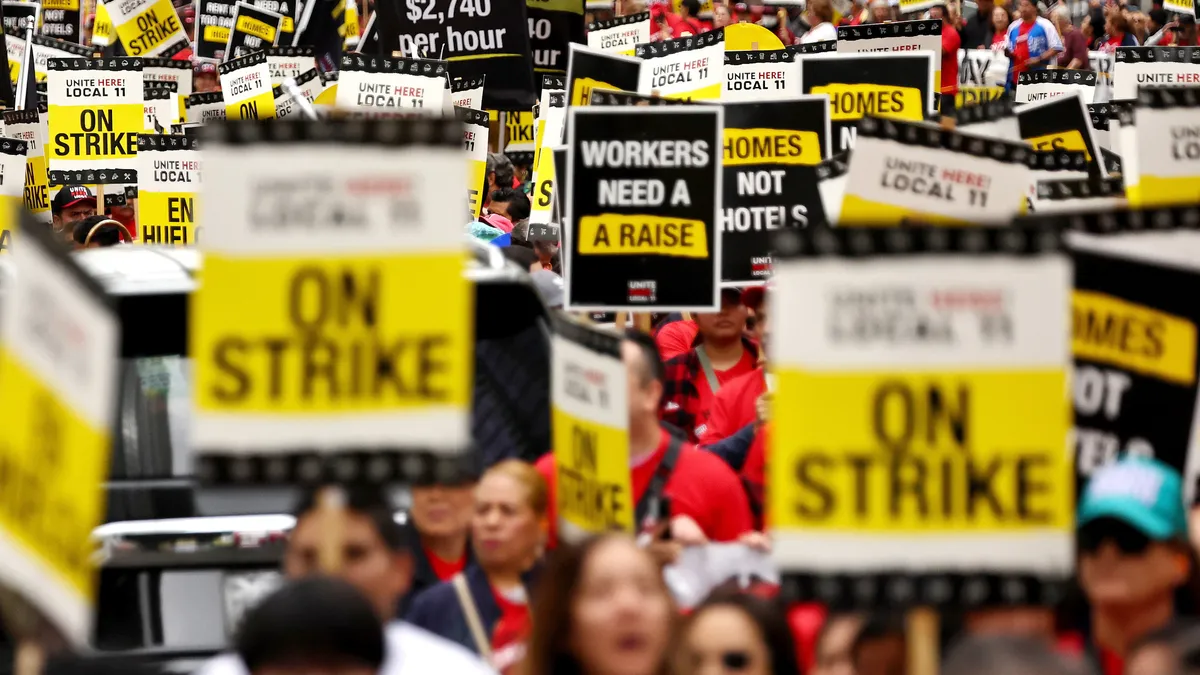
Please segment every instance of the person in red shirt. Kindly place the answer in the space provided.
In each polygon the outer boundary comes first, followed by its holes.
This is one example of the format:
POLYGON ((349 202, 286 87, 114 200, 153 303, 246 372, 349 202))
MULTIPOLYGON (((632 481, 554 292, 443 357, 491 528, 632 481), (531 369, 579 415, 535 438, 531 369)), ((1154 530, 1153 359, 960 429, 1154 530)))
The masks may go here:
POLYGON ((698 331, 696 323, 685 314, 682 319, 673 321, 669 319, 655 330, 654 337, 659 349, 660 357, 665 361, 685 353, 690 350, 698 331))
POLYGON ((722 306, 719 313, 696 313, 695 318, 698 329, 698 335, 689 351, 666 361, 666 383, 663 396, 663 420, 683 431, 694 444, 706 431, 707 417, 714 395, 728 382, 755 369, 758 363, 758 347, 745 334, 747 309, 740 301, 741 293, 734 289, 723 289, 722 294, 722 306))
MULTIPOLYGON (((669 503, 670 531, 673 539, 683 545, 733 541, 752 531, 751 516, 746 496, 739 479, 730 468, 717 457, 671 437, 660 425, 658 413, 663 389, 664 369, 653 340, 645 334, 630 331, 622 342, 621 352, 628 376, 629 435, 631 504, 645 511, 643 500, 652 481, 661 470, 665 475, 663 493, 669 503), (663 459, 673 454, 675 459, 673 468, 663 459)), ((554 455, 550 453, 539 459, 536 466, 549 485, 549 547, 557 544, 556 515, 557 466, 554 455)))
POLYGON ((940 96, 940 104, 939 108, 944 127, 953 128, 956 115, 956 96, 958 92, 959 69, 958 54, 961 44, 959 33, 950 22, 945 4, 939 4, 930 8, 929 13, 931 19, 942 21, 941 41, 942 45, 940 96))
MULTIPOLYGON (((700 446, 706 446, 731 436, 757 420, 757 404, 767 389, 765 366, 760 365, 749 372, 727 382, 713 398, 704 432, 699 438, 700 446)), ((741 301, 754 315, 755 321, 750 336, 761 348, 766 344, 767 328, 766 293, 762 287, 751 287, 742 292, 741 301)), ((735 471, 741 466, 734 466, 735 471)))
POLYGON ((672 37, 677 38, 698 35, 706 31, 698 17, 700 10, 700 0, 681 0, 677 14, 668 15, 668 22, 673 15, 677 20, 671 23, 672 37))
POLYGON ((464 465, 455 474, 441 477, 438 481, 413 485, 411 489, 411 506, 405 528, 408 539, 413 542, 414 558, 413 582, 405 604, 401 608, 400 616, 404 614, 409 601, 425 589, 447 580, 463 570, 470 561, 469 530, 474 507, 473 495, 478 475, 464 465))

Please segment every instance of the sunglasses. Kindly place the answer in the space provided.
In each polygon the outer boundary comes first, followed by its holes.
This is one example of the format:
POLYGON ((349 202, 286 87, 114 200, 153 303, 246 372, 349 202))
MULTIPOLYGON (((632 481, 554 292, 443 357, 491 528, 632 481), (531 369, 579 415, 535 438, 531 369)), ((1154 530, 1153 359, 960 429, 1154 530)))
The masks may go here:
POLYGON ((1077 536, 1077 545, 1080 552, 1087 554, 1096 553, 1107 541, 1111 541, 1122 554, 1130 556, 1135 556, 1143 554, 1151 544, 1151 539, 1142 532, 1123 522, 1109 519, 1101 519, 1085 525, 1079 529, 1077 536))

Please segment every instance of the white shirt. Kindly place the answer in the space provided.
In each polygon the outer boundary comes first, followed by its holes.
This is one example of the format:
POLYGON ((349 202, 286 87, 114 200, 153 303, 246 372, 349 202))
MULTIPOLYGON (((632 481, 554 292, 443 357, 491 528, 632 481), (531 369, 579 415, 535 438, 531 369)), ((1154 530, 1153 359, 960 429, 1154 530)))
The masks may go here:
MULTIPOLYGON (((408 623, 396 621, 385 626, 385 660, 378 675, 426 675, 439 672, 461 675, 495 675, 494 671, 473 653, 461 646, 408 623)), ((248 671, 237 654, 225 653, 212 658, 201 666, 193 675, 248 675, 248 671)))
POLYGON ((801 37, 801 43, 806 44, 827 41, 837 41, 837 28, 830 22, 823 22, 814 27, 801 37))

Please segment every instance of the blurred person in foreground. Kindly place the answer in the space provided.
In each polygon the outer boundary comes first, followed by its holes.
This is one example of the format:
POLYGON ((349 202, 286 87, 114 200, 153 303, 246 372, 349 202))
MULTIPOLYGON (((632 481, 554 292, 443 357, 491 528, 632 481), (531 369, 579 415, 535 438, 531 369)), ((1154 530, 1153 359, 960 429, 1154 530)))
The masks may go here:
POLYGON ((956 117, 956 98, 958 91, 959 74, 958 53, 961 46, 961 38, 952 23, 947 5, 943 1, 929 9, 929 19, 941 21, 941 53, 939 110, 942 120, 942 125, 948 128, 954 128, 956 117))
POLYGON ((529 594, 534 582, 546 535, 547 489, 543 478, 531 464, 517 460, 505 460, 493 466, 482 475, 475 493, 475 510, 471 522, 472 544, 475 550, 475 563, 449 581, 428 589, 413 601, 406 620, 482 655, 501 673, 506 673, 524 657, 525 641, 530 627, 529 594))
POLYGON ((992 21, 992 13, 995 5, 992 0, 977 0, 977 10, 975 14, 964 20, 961 35, 963 49, 987 49, 991 48, 995 31, 992 21))
POLYGON ((72 232, 72 239, 75 249, 97 248, 115 246, 125 239, 127 243, 131 241, 128 231, 121 223, 104 215, 94 215, 75 223, 72 232))
POLYGON ((1095 657, 1105 674, 1118 673, 1133 644, 1151 632, 1170 623, 1175 615, 1175 592, 1187 583, 1191 572, 1191 557, 1186 541, 1187 532, 1179 473, 1157 460, 1132 456, 1100 468, 1090 478, 1080 500, 1077 520, 1078 580, 1091 609, 1091 636, 1094 646, 1086 651, 1095 657))
POLYGON ((942 675, 1090 675, 1089 670, 1081 663, 1055 652, 1050 645, 1034 638, 1015 636, 1000 636, 978 637, 973 636, 961 640, 949 650, 942 665, 942 675))
POLYGON ((593 538, 578 546, 563 546, 552 558, 535 596, 534 613, 536 620, 525 663, 527 675, 671 675, 669 653, 677 619, 671 598, 655 560, 629 536, 614 533, 593 538))
POLYGON ((462 463, 452 474, 439 476, 435 479, 414 484, 411 489, 411 507, 404 527, 407 540, 412 543, 414 569, 409 591, 405 596, 398 615, 403 617, 415 597, 424 590, 450 579, 464 570, 473 559, 469 538, 471 523, 474 511, 474 492, 478 479, 478 471, 462 463))
POLYGON ((814 647, 814 669, 811 675, 855 675, 852 654, 852 647, 865 620, 861 614, 849 613, 827 615, 816 636, 814 647))
POLYGON ((1125 675, 1182 675, 1200 670, 1200 621, 1193 617, 1175 621, 1146 635, 1131 648, 1125 666, 1125 675))
POLYGON ((491 198, 494 191, 500 188, 514 188, 518 186, 515 176, 515 169, 510 159, 502 153, 494 152, 488 152, 485 171, 485 182, 482 187, 484 197, 483 210, 489 210, 491 198))
POLYGON ((1115 54, 1117 47, 1125 47, 1138 46, 1138 41, 1134 33, 1129 19, 1123 12, 1110 12, 1105 19, 1105 33, 1097 50, 1109 54, 1115 54))
POLYGON ((801 672, 791 631, 784 613, 777 602, 726 587, 718 589, 693 610, 685 625, 676 658, 676 672, 694 675, 722 675, 726 673, 739 673, 743 675, 797 675, 801 672))
POLYGON ((800 44, 806 44, 837 40, 837 29, 833 23, 834 15, 834 10, 831 0, 810 0, 802 20, 811 28, 800 37, 800 44))
POLYGON ((340 580, 321 577, 310 577, 285 584, 249 611, 240 626, 234 641, 237 653, 250 675, 375 675, 383 665, 385 657, 385 640, 382 628, 370 602, 350 584, 340 580))
MULTIPOLYGON (((379 675, 424 675, 430 672, 482 675, 492 672, 481 660, 460 646, 410 624, 395 620, 395 612, 412 581, 413 557, 402 528, 395 522, 393 507, 379 488, 356 487, 346 489, 342 528, 342 563, 337 576, 352 585, 369 600, 385 633, 385 661, 378 671, 379 675)), ((325 539, 325 515, 317 507, 317 492, 314 488, 302 497, 296 510, 296 522, 289 536, 283 563, 284 574, 290 581, 320 574, 319 558, 325 539)), ((212 658, 197 671, 197 675, 246 675, 245 665, 233 653, 212 658)))
POLYGON ((907 644, 904 620, 901 614, 888 611, 879 611, 868 615, 859 628, 850 649, 851 661, 855 675, 907 675, 907 644))

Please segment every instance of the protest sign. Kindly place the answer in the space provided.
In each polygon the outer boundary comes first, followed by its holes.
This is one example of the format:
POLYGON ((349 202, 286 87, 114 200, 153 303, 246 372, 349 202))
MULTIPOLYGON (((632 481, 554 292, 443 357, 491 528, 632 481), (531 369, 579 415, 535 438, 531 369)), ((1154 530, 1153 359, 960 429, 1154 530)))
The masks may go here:
POLYGON ((1100 178, 1099 172, 1089 172, 1090 163, 1085 151, 1073 151, 1049 149, 1036 151, 1032 149, 1028 163, 1029 171, 1029 184, 1026 197, 1027 211, 1032 212, 1040 201, 1037 185, 1050 181, 1063 181, 1086 180, 1093 177, 1100 178))
POLYGON ((936 110, 936 88, 933 78, 935 67, 933 52, 920 51, 904 53, 825 54, 800 59, 800 91, 804 94, 826 94, 830 96, 833 146, 834 154, 855 148, 855 130, 859 120, 868 115, 901 120, 920 121, 936 110))
POLYGON ((1076 92, 1042 102, 1020 105, 1015 109, 1019 131, 1022 138, 1038 151, 1054 150, 1083 151, 1090 164, 1090 169, 1097 172, 1102 176, 1107 176, 1107 170, 1099 158, 1099 147, 1094 138, 1091 123, 1091 117, 1080 93, 1076 92))
POLYGON ((95 12, 92 30, 91 43, 94 46, 104 48, 112 45, 116 43, 117 39, 113 25, 105 4, 102 0, 97 0, 95 7, 95 12))
POLYGON ((204 92, 191 94, 188 99, 187 122, 201 124, 226 118, 226 109, 222 92, 204 92))
POLYGON ((1187 86, 1200 84, 1200 47, 1118 47, 1114 56, 1112 93, 1111 100, 1129 100, 1136 99, 1140 87, 1152 85, 1159 86, 1187 86))
POLYGON ((536 141, 533 110, 528 111, 510 112, 505 115, 504 125, 505 139, 503 151, 515 165, 528 166, 532 164, 536 141))
POLYGON ((850 159, 845 195, 839 217, 839 225, 972 224, 1004 224, 1020 213, 1030 181, 1027 166, 1029 147, 1023 143, 982 137, 944 130, 933 125, 867 117, 861 121, 858 131, 860 139, 850 159))
POLYGON ((1000 98, 994 100, 984 101, 971 104, 956 109, 957 126, 960 130, 984 136, 1009 140, 1021 140, 1017 119, 1013 113, 1014 105, 1010 98, 1000 98))
POLYGON ((23 203, 24 183, 26 168, 27 142, 9 138, 1 138, 0 143, 0 207, 3 211, 0 221, 0 255, 11 253, 14 245, 14 233, 20 208, 23 203))
POLYGON ((142 131, 153 133, 157 130, 168 130, 172 123, 176 123, 177 109, 176 97, 173 87, 163 86, 169 83, 144 83, 143 96, 143 124, 142 131))
POLYGON ((722 245, 721 282, 727 284, 760 283, 770 277, 772 236, 777 230, 808 227, 810 210, 822 221, 821 199, 814 170, 804 168, 815 166, 830 156, 829 133, 829 105, 827 96, 798 96, 790 101, 751 103, 726 103, 723 139, 723 180, 720 222, 722 245))
POLYGON ((1164 0, 1163 9, 1168 12, 1183 14, 1195 17, 1195 6, 1193 0, 1164 0))
POLYGON ((585 36, 584 13, 584 0, 526 0, 527 18, 533 65, 537 74, 548 73, 565 74, 566 70, 569 44, 573 42, 583 43, 585 36))
POLYGON ((140 60, 132 58, 121 57, 109 59, 52 59, 48 62, 49 126, 48 181, 50 185, 123 183, 135 180, 137 165, 137 140, 143 129, 143 86, 140 60), (132 179, 117 179, 117 175, 130 175, 132 179), (81 172, 92 176, 88 179, 80 178, 81 172))
POLYGON ((588 107, 568 109, 569 172, 566 197, 568 225, 564 236, 565 309, 588 311, 711 311, 718 307, 721 242, 717 228, 721 181, 723 112, 719 107, 681 106, 673 107, 588 107))
MULTIPOLYGON (((275 43, 280 46, 292 46, 297 21, 302 4, 302 0, 251 0, 252 4, 259 9, 280 15, 281 19, 278 36, 275 43)), ((354 4, 354 0, 349 0, 349 4, 354 4)))
POLYGON ((485 77, 481 75, 473 78, 461 78, 453 80, 450 84, 452 105, 456 107, 463 107, 478 110, 482 110, 482 100, 485 83, 485 77))
POLYGON ((1009 59, 1004 54, 987 49, 974 49, 968 50, 960 49, 958 53, 959 65, 959 90, 956 96, 956 108, 1003 98, 1008 75, 1009 59))
POLYGON ((538 120, 538 145, 535 155, 533 185, 529 223, 543 225, 558 221, 554 207, 554 197, 556 178, 552 152, 549 148, 562 145, 562 135, 566 114, 566 95, 564 91, 550 93, 543 115, 538 120))
MULTIPOLYGON (((296 86, 304 98, 309 104, 313 103, 323 87, 318 69, 314 68, 294 78, 296 86)), ((291 95, 280 86, 276 85, 272 89, 275 102, 276 117, 283 118, 302 115, 300 107, 293 99, 291 95)))
POLYGON ((588 104, 595 106, 669 106, 692 105, 692 100, 664 98, 639 94, 632 92, 618 91, 592 90, 588 104))
POLYGON ((195 54, 198 58, 215 61, 224 60, 226 46, 233 28, 236 2, 232 0, 195 0, 196 4, 195 16, 197 28, 195 46, 195 54))
POLYGON ((938 4, 938 0, 898 0, 898 3, 888 3, 897 6, 901 16, 907 15, 912 13, 926 10, 938 4))
POLYGON ((925 19, 838 27, 837 53, 911 52, 924 50, 932 52, 935 56, 934 82, 940 84, 942 20, 925 19))
POLYGON ((1128 206, 1122 181, 1119 175, 1101 179, 1097 174, 1083 178, 1036 180, 1029 212, 1036 214, 1071 213, 1085 213, 1099 211, 1109 211, 1128 206))
POLYGON ((305 73, 317 68, 314 48, 310 46, 288 47, 271 47, 266 49, 267 62, 273 86, 281 84, 287 78, 296 78, 305 73))
POLYGON ((1115 113, 1115 106, 1108 103, 1100 103, 1087 105, 1094 137, 1098 145, 1103 149, 1114 149, 1116 140, 1110 135, 1110 121, 1115 113))
POLYGON ((463 148, 466 152, 468 164, 467 201, 472 218, 479 219, 484 198, 483 192, 486 188, 486 173, 489 133, 489 119, 486 111, 455 107, 456 117, 463 123, 463 148))
POLYGON ((724 29, 717 29, 700 35, 636 45, 634 54, 643 60, 637 91, 643 94, 651 94, 667 98, 679 98, 691 100, 719 100, 724 84, 724 29))
POLYGON ((25 61, 26 41, 24 37, 26 29, 10 29, 6 28, 4 37, 9 69, 9 78, 15 88, 20 81, 20 76, 22 65, 25 61))
POLYGON ((82 21, 80 0, 41 0, 41 25, 39 33, 68 42, 78 44, 82 44, 82 21))
POLYGON ((761 50, 757 51, 726 51, 724 55, 725 80, 720 99, 725 102, 743 102, 785 100, 795 98, 799 91, 799 75, 795 52, 787 50, 761 50))
POLYGON ((469 78, 486 75, 488 85, 484 93, 483 108, 510 111, 531 109, 536 96, 527 15, 525 4, 501 4, 492 0, 406 0, 400 14, 399 47, 405 57, 436 58, 450 61, 455 76, 469 78))
POLYGON ((592 328, 562 316, 555 316, 551 372, 554 463, 557 476, 557 530, 560 541, 571 543, 614 530, 634 533, 634 501, 630 483, 627 371, 621 357, 621 339, 619 335, 592 328))
POLYGON ((1197 110, 1200 106, 1200 87, 1144 88, 1140 89, 1137 106, 1122 109, 1122 128, 1132 127, 1125 133, 1135 139, 1132 144, 1122 143, 1125 163, 1124 176, 1129 205, 1136 207, 1195 204, 1200 202, 1200 122, 1197 117, 1197 110))
POLYGON ((1015 97, 1017 103, 1031 103, 1043 101, 1078 92, 1083 102, 1087 104, 1093 103, 1098 75, 1093 71, 1054 69, 1050 70, 1027 71, 1019 74, 1015 97))
POLYGON ((170 83, 174 85, 174 91, 184 96, 191 95, 193 88, 193 82, 192 65, 190 61, 159 58, 155 57, 142 57, 142 74, 144 83, 170 83))
POLYGON ((190 47, 190 42, 184 30, 171 0, 107 0, 106 6, 118 36, 129 56, 154 56, 169 58, 190 47))
POLYGON ((20 110, 3 112, 4 132, 6 137, 24 141, 26 145, 26 155, 24 181, 24 206, 39 223, 50 223, 52 219, 49 191, 47 166, 45 154, 45 145, 47 138, 47 124, 37 110, 20 110))
POLYGON ((429 111, 435 113, 443 107, 445 92, 446 62, 433 60, 396 58, 355 54, 343 54, 341 62, 335 106, 343 110, 378 111, 412 109, 429 111))
POLYGON ((103 522, 105 510, 103 483, 110 473, 109 455, 118 399, 119 320, 102 288, 66 254, 60 238, 42 224, 22 218, 19 241, 11 256, 14 275, 20 282, 7 285, 0 320, 0 405, 6 413, 5 433, 0 448, 0 560, 0 583, 21 595, 77 648, 91 643, 98 581, 92 531, 103 522))
POLYGON ((283 17, 277 13, 262 9, 245 2, 236 2, 233 27, 230 31, 228 41, 225 47, 225 53, 228 59, 234 59, 247 54, 263 50, 276 44, 283 17))
POLYGON ((36 31, 38 21, 40 16, 41 6, 40 2, 32 2, 28 0, 3 0, 2 4, 3 16, 3 27, 6 32, 11 31, 19 35, 24 35, 26 26, 33 26, 36 31))
POLYGON ((785 49, 794 53, 800 56, 816 55, 834 53, 837 51, 837 39, 833 40, 819 41, 786 46, 785 49))
POLYGON ((567 78, 568 106, 584 106, 589 105, 592 90, 613 91, 637 91, 642 63, 641 59, 606 53, 599 50, 572 43, 569 47, 569 56, 567 78))
POLYGON ((842 153, 822 162, 815 166, 816 182, 821 202, 821 212, 819 216, 824 220, 818 220, 818 214, 810 213, 810 225, 821 225, 836 226, 839 222, 841 206, 844 199, 846 178, 849 168, 848 163, 849 153, 842 153))
POLYGON ((784 593, 835 607, 1033 605, 1057 602, 1074 566, 1074 506, 1069 453, 1068 319, 1071 270, 1058 232, 1031 228, 884 228, 790 229, 781 234, 772 289, 771 359, 775 381, 766 510, 774 560, 783 574, 784 593))
POLYGON ((196 226, 195 203, 200 190, 201 170, 201 155, 197 142, 185 136, 144 134, 139 137, 138 208, 139 244, 195 245, 199 236, 199 230, 196 226))
POLYGON ((45 81, 49 70, 47 64, 48 60, 54 58, 68 59, 73 58, 91 58, 93 53, 91 48, 42 35, 34 35, 33 40, 33 49, 34 67, 37 81, 40 85, 45 81))
POLYGON ((446 224, 462 222, 465 185, 461 124, 456 120, 288 120, 261 125, 243 121, 212 124, 204 146, 204 189, 221 196, 221 209, 200 209, 198 224, 203 228, 204 282, 192 296, 189 351, 194 361, 192 444, 197 454, 197 475, 206 482, 250 484, 265 482, 386 482, 428 478, 468 449, 472 372, 472 286, 464 276, 466 257, 460 229, 446 224), (413 293, 424 285, 439 288, 436 294, 413 293), (328 366, 312 369, 313 358, 328 366))
POLYGON ((634 55, 636 45, 651 42, 651 20, 649 12, 641 12, 607 20, 595 21, 588 24, 587 37, 587 46, 601 52, 630 56, 634 55))
POLYGON ((218 65, 218 71, 226 118, 231 120, 242 119, 269 119, 275 117, 274 100, 265 53, 260 51, 218 65))
POLYGON ((1088 57, 1091 70, 1097 73, 1097 89, 1093 100, 1097 103, 1106 102, 1112 99, 1112 77, 1114 65, 1114 54, 1100 51, 1088 51, 1088 57))

